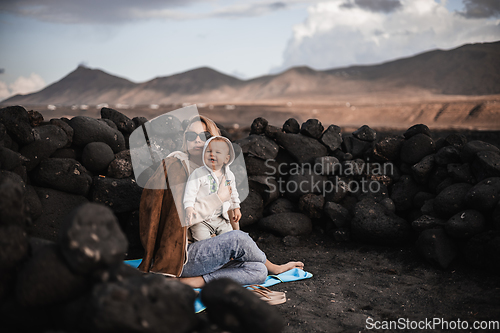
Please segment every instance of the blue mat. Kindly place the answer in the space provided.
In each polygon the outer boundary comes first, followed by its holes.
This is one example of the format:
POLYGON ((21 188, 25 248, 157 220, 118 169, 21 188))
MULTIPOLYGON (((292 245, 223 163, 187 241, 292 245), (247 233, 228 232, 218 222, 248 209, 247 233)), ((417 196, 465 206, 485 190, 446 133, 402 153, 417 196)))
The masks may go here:
MULTIPOLYGON (((269 287, 280 283, 296 281, 311 278, 313 275, 310 273, 298 268, 293 269, 277 275, 270 275, 266 278, 265 282, 261 285, 265 287, 269 287)), ((200 294, 199 294, 195 301, 195 312, 198 313, 202 311, 206 308, 202 302, 200 294)), ((129 260, 123 261, 127 264, 135 268, 137 268, 143 259, 137 259, 135 260, 129 260)), ((200 291, 202 289, 195 288, 196 291, 200 291)))

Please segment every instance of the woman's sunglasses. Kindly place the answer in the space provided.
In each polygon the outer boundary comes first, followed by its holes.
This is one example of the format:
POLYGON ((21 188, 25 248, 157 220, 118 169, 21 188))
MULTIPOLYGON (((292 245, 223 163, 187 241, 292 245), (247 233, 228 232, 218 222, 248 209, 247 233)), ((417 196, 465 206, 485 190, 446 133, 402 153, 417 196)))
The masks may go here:
POLYGON ((205 142, 207 140, 211 137, 211 135, 208 131, 202 132, 198 134, 190 131, 185 133, 186 140, 192 142, 190 141, 195 141, 197 137, 199 137, 201 141, 205 142))

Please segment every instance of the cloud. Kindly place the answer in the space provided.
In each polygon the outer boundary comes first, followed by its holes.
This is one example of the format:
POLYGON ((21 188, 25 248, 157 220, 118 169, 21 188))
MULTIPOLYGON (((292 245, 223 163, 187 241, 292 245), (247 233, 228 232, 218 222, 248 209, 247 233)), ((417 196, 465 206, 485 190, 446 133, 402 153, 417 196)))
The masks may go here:
POLYGON ((376 12, 380 12, 389 13, 394 11, 398 9, 402 6, 401 2, 398 0, 349 0, 341 5, 341 6, 345 8, 352 8, 357 7, 371 11, 376 12))
POLYGON ((343 67, 358 64, 373 64, 413 55, 436 48, 450 49, 467 43, 497 41, 500 37, 500 26, 498 21, 483 19, 471 20, 448 10, 444 5, 431 0, 400 0, 401 6, 389 13, 360 6, 345 6, 345 0, 333 0, 312 5, 308 9, 308 16, 305 22, 294 26, 293 34, 284 52, 282 65, 270 71, 279 72, 293 66, 307 65, 316 69, 325 69, 343 67))
POLYGON ((0 10, 14 15, 31 17, 41 21, 69 24, 94 23, 104 24, 125 23, 138 20, 158 19, 186 20, 213 17, 243 17, 263 15, 267 13, 285 9, 295 4, 315 2, 319 0, 291 0, 286 2, 273 0, 250 0, 240 1, 235 5, 221 6, 219 0, 145 0, 141 1, 131 0, 89 0, 85 1, 73 0, 17 0, 15 1, 0 1, 0 10), (190 5, 198 5, 207 4, 209 9, 203 12, 189 10, 190 5), (180 8, 187 9, 187 11, 181 11, 180 8))
POLYGON ((14 82, 9 85, 2 81, 0 81, 0 100, 4 99, 17 94, 25 94, 32 93, 38 91, 46 86, 46 84, 42 77, 35 73, 31 73, 31 75, 27 78, 22 76, 18 77, 14 82))
POLYGON ((464 0, 465 9, 466 10, 458 13, 467 18, 479 18, 500 17, 500 1, 496 0, 464 0))

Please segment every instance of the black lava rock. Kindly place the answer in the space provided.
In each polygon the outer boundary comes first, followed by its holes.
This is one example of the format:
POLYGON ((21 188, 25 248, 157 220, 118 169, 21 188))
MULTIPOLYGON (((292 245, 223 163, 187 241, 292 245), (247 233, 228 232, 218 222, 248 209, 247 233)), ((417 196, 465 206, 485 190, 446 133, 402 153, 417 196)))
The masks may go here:
POLYGON ((269 215, 288 212, 294 212, 296 207, 292 202, 285 198, 278 198, 278 199, 267 206, 264 212, 266 216, 269 215))
POLYGON ((42 206, 42 213, 40 217, 33 222, 33 223, 28 229, 30 236, 38 237, 53 241, 57 240, 61 224, 64 218, 75 208, 83 204, 88 203, 88 200, 83 196, 67 193, 52 189, 39 187, 34 187, 42 206))
POLYGON ((472 188, 472 184, 462 183, 458 183, 447 187, 440 192, 433 201, 433 205, 434 211, 442 217, 447 218, 457 213, 462 210, 466 203, 465 198, 468 191, 472 188))
POLYGON ((25 184, 19 176, 11 172, 1 170, 0 175, 0 225, 16 225, 24 228, 26 221, 26 214, 24 202, 24 197, 26 192, 26 188, 25 184))
POLYGON ((276 233, 282 236, 286 236, 289 235, 294 236, 305 235, 309 234, 312 230, 312 223, 309 217, 301 213, 292 213, 280 213, 271 215, 260 219, 258 223, 260 227, 265 229, 276 233))
POLYGON ((330 125, 323 133, 321 137, 320 138, 320 142, 322 143, 330 149, 330 151, 334 151, 340 148, 342 144, 343 140, 341 133, 341 128, 338 126, 334 125, 330 125))
POLYGON ((0 225, 0 270, 7 270, 12 269, 24 260, 28 254, 28 238, 24 229, 20 225, 0 225))
POLYGON ((356 203, 354 217, 351 222, 351 232, 355 240, 363 241, 371 243, 386 245, 402 244, 406 242, 410 236, 411 230, 410 225, 403 219, 387 211, 385 207, 370 199, 366 199, 356 203))
POLYGON ((0 109, 0 122, 4 125, 8 135, 20 145, 26 145, 31 143, 34 141, 34 137, 31 126, 30 121, 29 115, 25 108, 21 106, 10 106, 5 108, 0 109))
POLYGON ((348 227, 352 218, 348 210, 341 205, 333 202, 327 202, 324 206, 324 211, 326 215, 332 220, 334 224, 337 228, 348 227))
POLYGON ((447 146, 453 146, 460 149, 467 143, 467 139, 464 134, 454 133, 453 133, 449 135, 444 139, 444 145, 447 146))
POLYGON ((42 122, 43 124, 44 120, 43 116, 40 112, 32 110, 28 111, 28 112, 30 123, 31 126, 34 127, 39 126, 42 122))
POLYGON ((448 175, 452 178, 454 182, 461 183, 468 183, 475 184, 476 182, 475 178, 472 173, 471 167, 469 163, 466 163, 460 164, 451 163, 447 165, 447 169, 448 175))
POLYGON ((439 165, 446 165, 450 163, 457 163, 461 162, 460 154, 460 150, 454 146, 446 146, 437 151, 435 155, 435 162, 439 165))
POLYGON ((425 203, 427 201, 435 198, 436 195, 428 192, 420 191, 422 192, 418 192, 414 197, 413 202, 413 207, 417 208, 421 208, 425 203))
POLYGON ((256 191, 254 189, 250 189, 247 198, 240 203, 240 208, 242 216, 239 223, 241 228, 251 225, 258 221, 262 218, 263 214, 263 199, 261 195, 256 191))
POLYGON ((355 137, 360 140, 365 141, 372 142, 376 140, 376 131, 372 129, 367 125, 364 125, 358 129, 354 132, 352 133, 354 137, 355 137))
POLYGON ((427 215, 423 215, 413 221, 412 224, 412 228, 417 231, 421 232, 428 229, 434 229, 445 226, 446 221, 440 219, 432 216, 427 215))
POLYGON ((293 157, 299 164, 306 163, 313 163, 315 158, 325 156, 327 155, 327 148, 315 139, 300 134, 278 133, 276 140, 278 144, 285 148, 293 157))
POLYGON ((314 193, 318 194, 324 192, 325 181, 327 180, 327 177, 317 174, 313 172, 307 168, 302 169, 297 169, 297 171, 290 175, 286 183, 279 183, 280 191, 283 190, 286 192, 286 196, 293 201, 297 201, 301 196, 310 193, 314 193))
POLYGON ((66 122, 60 119, 51 119, 49 123, 52 125, 60 127, 66 134, 68 141, 67 145, 65 146, 69 147, 71 144, 73 140, 73 136, 74 132, 73 128, 66 122))
POLYGON ((131 159, 130 150, 125 150, 115 155, 114 160, 108 165, 107 176, 113 178, 117 178, 119 179, 131 177, 133 173, 133 168, 131 159))
POLYGON ((268 121, 265 119, 261 117, 255 118, 251 125, 250 130, 250 134, 254 134, 259 135, 264 133, 265 129, 268 125, 268 121))
POLYGON ((72 159, 54 158, 49 158, 41 161, 39 165, 33 172, 36 182, 39 186, 52 188, 60 191, 85 196, 87 195, 93 180, 85 168, 77 161, 72 159))
POLYGON ((42 205, 40 199, 37 194, 33 186, 27 184, 26 188, 26 192, 24 198, 25 208, 29 218, 33 221, 39 218, 42 214, 42 205))
POLYGON ((476 157, 477 153, 481 152, 486 151, 500 152, 499 148, 489 143, 484 142, 479 140, 475 140, 469 142, 464 145, 460 155, 463 161, 466 162, 472 162, 476 157))
POLYGON ((256 135, 252 134, 245 138, 234 142, 241 147, 243 153, 247 154, 248 153, 265 160, 270 159, 275 159, 278 153, 279 146, 273 141, 262 135, 256 135))
POLYGON ((477 153, 476 158, 472 164, 472 171, 475 177, 479 181, 491 177, 500 177, 500 153, 492 151, 484 151, 477 153))
POLYGON ((11 150, 11 149, 4 147, 0 147, 0 169, 7 170, 9 171, 14 169, 22 165, 26 165, 29 161, 29 159, 28 159, 19 153, 11 150))
POLYGON ((405 141, 402 136, 390 136, 384 138, 375 144, 374 152, 374 156, 379 160, 383 162, 388 161, 394 161, 398 159, 400 154, 401 149, 405 141))
MULTIPOLYGON (((66 131, 60 126, 54 125, 46 125, 37 127, 33 130, 35 141, 47 142, 54 146, 58 149, 60 148, 67 147, 71 142, 66 131)), ((70 126, 61 121, 64 124, 69 127, 70 126)))
POLYGON ((164 276, 152 274, 148 276, 131 277, 117 282, 97 284, 93 289, 87 309, 87 314, 89 326, 86 331, 101 332, 148 332, 157 333, 168 331, 179 333, 192 332, 198 323, 198 319, 194 312, 194 302, 196 295, 192 288, 174 279, 168 279, 164 276))
POLYGON ((404 162, 412 165, 420 161, 424 157, 433 153, 435 149, 435 145, 433 140, 428 136, 424 134, 420 133, 410 137, 409 139, 405 140, 401 148, 400 158, 404 162))
POLYGON ((314 166, 314 171, 319 174, 327 176, 328 175, 333 175, 333 174, 341 169, 341 165, 338 159, 332 156, 326 156, 322 157, 319 157, 315 159, 314 166))
POLYGON ((429 127, 424 124, 418 124, 410 127, 404 134, 405 139, 409 139, 414 136, 418 134, 423 134, 428 136, 431 137, 431 133, 429 127))
POLYGON ((135 180, 130 178, 118 179, 106 177, 94 177, 91 192, 92 201, 98 203, 104 204, 110 208, 116 213, 121 213, 133 211, 138 209, 143 189, 137 184, 135 180))
POLYGON ((123 114, 113 109, 105 107, 101 109, 101 118, 111 120, 116 126, 119 131, 130 134, 136 129, 136 125, 133 121, 123 114))
POLYGON ((500 200, 500 177, 494 177, 485 179, 477 184, 469 190, 467 194, 465 199, 469 207, 480 211, 484 213, 488 213, 492 211, 500 200))
POLYGON ((75 271, 87 274, 99 269, 113 266, 123 261, 128 244, 125 236, 121 230, 116 217, 110 209, 102 205, 93 203, 89 203, 79 207, 71 212, 65 219, 61 227, 59 238, 62 252, 68 263, 75 271))
POLYGON ((134 122, 136 128, 140 127, 148 121, 147 118, 143 117, 135 117, 131 120, 134 122))
POLYGON ((325 201, 323 195, 317 195, 309 193, 303 196, 299 199, 299 207, 300 211, 304 212, 308 217, 312 219, 316 218, 317 219, 322 217, 324 203, 325 201))
POLYGON ((391 197, 390 197, 394 202, 396 206, 396 211, 402 211, 410 209, 412 205, 414 197, 420 190, 420 186, 409 176, 402 176, 398 182, 393 185, 391 197))
POLYGON ((320 121, 316 119, 308 119, 307 121, 302 124, 300 131, 301 134, 317 139, 320 138, 320 137, 323 132, 324 128, 320 121))
POLYGON ((101 173, 106 171, 109 165, 114 159, 115 155, 110 147, 106 144, 102 142, 91 142, 84 147, 82 154, 82 164, 90 171, 97 173, 101 173))
POLYGON ((435 155, 431 154, 433 155, 428 155, 425 157, 419 162, 412 166, 412 174, 416 182, 420 184, 425 184, 430 176, 432 170, 433 170, 435 163, 435 155))
POLYGON ((121 132, 112 128, 103 122, 96 119, 84 116, 75 116, 69 122, 69 124, 74 130, 73 142, 76 146, 83 147, 92 142, 103 142, 110 146, 114 153, 117 153, 126 149, 125 140, 121 132))
POLYGON ((345 152, 350 154, 355 158, 362 157, 368 149, 370 149, 372 146, 371 142, 365 141, 358 139, 357 138, 352 136, 348 136, 343 139, 343 145, 345 152))
POLYGON ((16 299, 21 305, 29 307, 34 306, 44 306, 58 304, 68 301, 84 293, 89 287, 88 282, 85 277, 75 273, 69 268, 59 249, 55 244, 51 244, 42 247, 39 251, 35 252, 32 258, 23 266, 18 275, 16 290, 16 299))
POLYGON ((422 232, 419 237, 416 244, 417 248, 427 261, 440 267, 447 268, 456 257, 458 252, 453 242, 446 234, 443 229, 427 229, 422 232))
POLYGON ((281 332, 284 326, 283 321, 278 312, 275 308, 258 298, 256 294, 247 289, 230 279, 225 278, 209 282, 202 290, 201 295, 203 303, 207 306, 207 311, 210 321, 216 324, 224 330, 236 333, 251 333, 255 332, 272 333, 281 332))
POLYGON ((269 125, 268 124, 265 128, 264 132, 265 136, 273 140, 275 140, 278 134, 278 133, 282 133, 284 131, 280 128, 275 126, 269 125))
POLYGON ((283 131, 287 133, 296 134, 298 134, 300 131, 300 126, 297 120, 293 118, 289 118, 284 124, 283 127, 283 131))
POLYGON ((467 243, 463 252, 466 260, 471 265, 492 271, 496 273, 500 273, 500 231, 496 231, 490 230, 473 236, 467 243))
POLYGON ((466 210, 460 212, 456 214, 447 221, 445 227, 446 232, 452 237, 458 239, 469 238, 483 231, 485 227, 484 215, 475 210, 466 210))
POLYGON ((278 184, 274 178, 275 177, 263 176, 249 176, 248 179, 249 187, 257 191, 261 196, 263 200, 264 207, 270 203, 276 200, 280 195, 278 184))
POLYGON ((278 177, 280 175, 279 171, 285 169, 282 165, 281 169, 277 162, 273 160, 264 160, 260 158, 256 157, 252 155, 245 155, 244 158, 248 176, 249 175, 261 175, 274 176, 278 177))

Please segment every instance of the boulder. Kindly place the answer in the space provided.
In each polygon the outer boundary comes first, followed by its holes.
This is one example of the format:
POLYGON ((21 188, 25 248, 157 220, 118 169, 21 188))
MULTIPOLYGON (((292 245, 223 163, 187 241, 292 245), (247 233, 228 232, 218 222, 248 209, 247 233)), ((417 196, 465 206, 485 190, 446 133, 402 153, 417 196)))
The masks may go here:
POLYGON ((26 191, 26 187, 24 183, 18 175, 7 171, 0 171, 0 225, 16 225, 24 228, 26 223, 26 214, 24 202, 24 198, 26 191))
POLYGON ((265 212, 264 212, 266 216, 269 215, 288 212, 294 212, 296 207, 292 202, 285 198, 280 197, 282 198, 279 198, 275 201, 271 203, 266 207, 265 212))
POLYGON ((28 255, 28 238, 24 229, 20 225, 0 225, 0 270, 12 270, 24 260, 28 255))
POLYGON ((114 153, 117 153, 126 149, 125 140, 121 132, 112 128, 103 122, 96 119, 84 116, 75 116, 69 122, 69 124, 74 130, 73 142, 76 146, 83 147, 92 142, 103 142, 110 146, 114 153))
POLYGON ((446 221, 429 215, 423 215, 415 219, 412 223, 412 228, 418 232, 421 232, 428 229, 434 229, 443 227, 446 223, 446 221))
POLYGON ((125 236, 121 230, 116 217, 110 209, 103 205, 92 203, 88 203, 77 208, 67 215, 62 223, 59 237, 61 250, 68 263, 73 270, 85 274, 90 273, 99 269, 110 267, 122 262, 125 256, 128 244, 125 236))
POLYGON ((472 164, 472 171, 475 177, 478 181, 491 177, 500 177, 500 153, 492 151, 484 151, 477 153, 476 158, 472 164))
POLYGON ((287 133, 298 134, 300 131, 300 126, 297 120, 293 118, 289 118, 284 124, 283 127, 283 131, 287 133))
POLYGON ((412 165, 418 162, 424 157, 433 153, 435 149, 435 145, 433 140, 428 135, 420 133, 410 137, 403 142, 401 149, 400 157, 402 161, 411 165, 412 165))
POLYGON ((66 122, 61 119, 51 119, 49 123, 52 125, 60 127, 66 134, 68 142, 66 145, 66 147, 70 147, 72 143, 73 139, 74 131, 72 127, 66 122))
POLYGON ((198 318, 194 311, 194 302, 196 295, 192 288, 174 279, 167 279, 160 275, 153 274, 146 276, 129 277, 121 281, 98 284, 94 286, 87 309, 88 331, 99 332, 148 332, 157 333, 167 331, 177 333, 192 332, 198 324, 198 318))
POLYGON ((19 152, 29 160, 26 165, 26 168, 28 172, 33 170, 39 163, 43 159, 49 157, 58 150, 66 146, 68 142, 68 138, 66 132, 60 127, 53 125, 44 125, 36 128, 37 132, 36 140, 33 142, 23 147, 19 152))
POLYGON ((136 128, 140 127, 148 121, 147 118, 143 117, 135 117, 131 120, 134 122, 136 128))
POLYGON ((87 195, 93 180, 85 168, 77 161, 72 159, 58 158, 48 158, 41 161, 38 167, 34 170, 33 174, 36 184, 42 187, 46 187, 69 193, 85 196, 87 195))
POLYGON ((462 149, 460 154, 462 161, 467 162, 472 162, 476 157, 479 152, 487 151, 500 152, 499 148, 489 143, 484 142, 479 140, 475 140, 469 142, 464 145, 462 149))
POLYGON ((136 128, 136 124, 129 118, 123 114, 113 109, 104 107, 101 110, 101 119, 108 119, 112 121, 116 126, 119 131, 129 134, 133 132, 136 128))
POLYGON ((449 135, 444 139, 444 146, 453 146, 460 149, 467 143, 467 139, 464 134, 454 133, 453 133, 449 135))
POLYGON ((402 136, 390 136, 384 138, 375 144, 373 154, 378 160, 382 162, 389 161, 394 161, 399 158, 401 149, 405 141, 402 136))
POLYGON ((250 130, 250 134, 255 134, 257 135, 264 134, 265 130, 268 125, 268 121, 265 119, 261 117, 255 118, 251 125, 250 130))
POLYGON ((446 234, 443 229, 428 229, 421 232, 416 244, 418 250, 427 261, 442 268, 447 268, 456 257, 458 252, 453 242, 446 234))
POLYGON ((137 184, 135 180, 130 178, 118 179, 106 177, 93 177, 93 184, 91 190, 91 197, 93 202, 104 204, 113 210, 113 212, 118 213, 130 212, 138 209, 143 189, 137 184))
POLYGON ((341 205, 333 202, 326 202, 324 206, 324 212, 326 216, 332 220, 334 224, 337 228, 348 227, 352 218, 348 210, 341 205))
POLYGON ((243 153, 247 154, 249 153, 264 160, 275 159, 278 153, 279 146, 276 143, 265 136, 252 134, 245 138, 234 142, 241 147, 243 153))
POLYGON ((268 124, 265 128, 264 132, 265 136, 273 140, 275 140, 278 134, 278 133, 282 133, 284 131, 280 128, 275 126, 269 125, 268 124))
POLYGON ((224 278, 209 282, 202 290, 201 296, 203 302, 207 307, 207 311, 210 321, 214 323, 223 330, 238 333, 251 333, 255 332, 270 333, 281 332, 284 327, 283 321, 277 309, 258 298, 257 294, 243 287, 231 279, 224 278))
POLYGON ((280 195, 278 184, 274 178, 275 177, 263 176, 249 176, 248 181, 249 187, 254 189, 262 196, 263 202, 264 207, 270 203, 276 200, 280 195))
POLYGON ((454 238, 459 239, 469 238, 483 231, 485 227, 485 222, 484 218, 482 214, 475 210, 466 210, 460 212, 456 214, 447 221, 445 227, 447 234, 454 238))
POLYGON ((419 185, 409 176, 402 176, 399 181, 394 184, 392 190, 391 198, 395 204, 397 211, 402 211, 410 209, 412 206, 413 200, 415 195, 421 190, 419 185))
POLYGON ((367 125, 364 125, 358 129, 354 132, 352 133, 354 137, 360 140, 365 141, 372 142, 376 140, 376 131, 372 129, 367 125))
POLYGON ((384 206, 370 199, 366 199, 356 203, 354 216, 351 222, 351 230, 353 238, 359 241, 377 244, 386 245, 403 244, 408 241, 411 231, 410 225, 403 219, 392 213, 388 212, 384 206))
POLYGON ((239 222, 241 228, 243 228, 252 224, 253 224, 261 219, 263 215, 263 199, 261 195, 256 191, 254 189, 250 189, 247 198, 240 203, 240 208, 242 216, 239 222))
POLYGON ((416 124, 407 129, 407 131, 402 135, 406 138, 404 139, 409 139, 414 136, 418 134, 423 134, 428 136, 431 137, 431 133, 430 130, 427 125, 423 124, 416 124))
POLYGON ((421 208, 425 203, 427 201, 435 198, 436 196, 435 194, 427 192, 421 191, 422 192, 418 192, 414 197, 413 202, 413 207, 417 208, 421 208))
POLYGON ((322 195, 317 195, 309 193, 303 196, 299 199, 299 207, 300 211, 304 212, 308 217, 312 219, 316 218, 317 219, 321 218, 323 214, 324 198, 322 195))
POLYGON ((119 179, 131 177, 133 174, 133 170, 130 152, 130 150, 124 150, 114 156, 114 160, 108 165, 107 176, 113 178, 117 178, 119 179))
POLYGON ((341 165, 338 159, 332 156, 325 156, 323 157, 319 157, 315 159, 314 164, 314 169, 315 173, 316 173, 327 176, 332 175, 336 172, 337 172, 341 169, 341 165))
POLYGON ((323 133, 320 138, 320 142, 330 149, 330 151, 334 151, 340 148, 342 144, 343 140, 341 133, 341 128, 338 126, 334 125, 330 125, 323 133))
POLYGON ((105 173, 110 163, 114 160, 115 156, 112 149, 106 143, 100 142, 91 142, 84 147, 82 154, 82 164, 90 171, 96 173, 105 173))
POLYGON ((312 230, 312 223, 309 217, 301 213, 296 213, 290 212, 288 213, 280 213, 271 215, 263 218, 259 220, 259 226, 265 229, 276 233, 282 236, 286 236, 289 235, 294 236, 305 235, 309 234, 312 230))
POLYGON ((413 165, 412 168, 412 174, 416 182, 420 184, 425 184, 430 176, 432 170, 433 170, 435 163, 435 155, 432 154, 425 157, 419 162, 413 165))
POLYGON ((88 200, 83 196, 67 193, 52 189, 39 187, 34 187, 42 206, 42 213, 38 219, 36 219, 28 229, 30 236, 43 238, 48 240, 55 241, 57 240, 61 224, 66 215, 70 213, 75 208, 83 204, 88 203, 88 200))
POLYGON ((28 159, 19 153, 11 150, 11 149, 4 147, 0 147, 0 169, 6 170, 10 171, 20 166, 25 165, 29 162, 29 159, 28 159))
POLYGON ((433 204, 434 210, 437 214, 442 217, 447 218, 457 213, 462 210, 466 203, 465 197, 468 192, 472 187, 472 184, 462 183, 458 183, 447 187, 440 192, 436 197, 433 204))
POLYGON ((354 158, 361 157, 372 147, 372 143, 367 141, 364 141, 352 136, 348 136, 343 139, 343 143, 342 143, 345 152, 351 154, 354 158))
POLYGON ((488 213, 492 211, 500 200, 500 177, 492 177, 483 180, 470 189, 466 195, 465 199, 469 207, 480 211, 484 213, 488 213))
MULTIPOLYGON (((248 176, 249 175, 263 175, 279 177, 280 174, 283 174, 287 172, 283 172, 285 168, 276 162, 275 160, 264 160, 260 158, 256 157, 252 155, 245 155, 244 158, 248 176)), ((286 168, 288 171, 288 166, 286 168)))
POLYGON ((309 119, 301 125, 300 133, 307 136, 311 137, 315 139, 319 139, 323 132, 324 128, 320 121, 317 119, 309 119))
POLYGON ((468 183, 475 184, 476 182, 475 178, 472 173, 471 167, 469 163, 458 164, 456 163, 451 163, 447 165, 447 171, 448 175, 452 178, 454 182, 461 183, 468 183))
POLYGON ((27 261, 18 274, 16 289, 16 298, 19 304, 27 307, 38 306, 46 306, 58 304, 68 301, 84 293, 88 289, 89 284, 86 278, 72 271, 67 264, 58 247, 54 243, 43 247, 39 250, 27 261))
POLYGON ((24 196, 24 201, 26 212, 27 213, 29 218, 33 221, 39 218, 42 214, 42 205, 40 199, 37 194, 33 186, 27 184, 26 188, 26 192, 24 196))
POLYGON ((0 109, 0 121, 4 126, 8 135, 20 145, 27 145, 33 142, 34 140, 33 130, 30 123, 30 118, 28 113, 24 107, 20 106, 11 106, 0 109))
POLYGON ((287 197, 293 201, 297 201, 301 196, 309 193, 313 193, 317 194, 325 192, 325 182, 327 179, 327 177, 321 175, 317 175, 308 168, 303 169, 297 170, 297 172, 290 175, 287 182, 284 185, 283 183, 279 184, 281 188, 285 190, 287 197))
MULTIPOLYGON (((49 143, 54 146, 58 149, 60 148, 67 147, 71 144, 70 138, 68 136, 67 131, 71 132, 71 130, 66 130, 60 126, 51 124, 48 125, 40 126, 33 129, 33 134, 35 138, 35 141, 40 141, 49 143)), ((70 126, 61 121, 64 125, 69 127, 70 126)))
POLYGON ((440 149, 439 149, 435 155, 435 162, 439 165, 446 165, 452 163, 457 163, 461 162, 460 154, 460 150, 457 147, 453 146, 446 146, 440 149))

